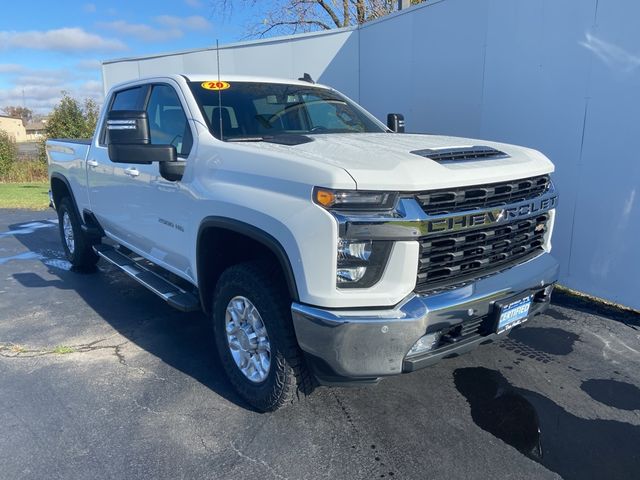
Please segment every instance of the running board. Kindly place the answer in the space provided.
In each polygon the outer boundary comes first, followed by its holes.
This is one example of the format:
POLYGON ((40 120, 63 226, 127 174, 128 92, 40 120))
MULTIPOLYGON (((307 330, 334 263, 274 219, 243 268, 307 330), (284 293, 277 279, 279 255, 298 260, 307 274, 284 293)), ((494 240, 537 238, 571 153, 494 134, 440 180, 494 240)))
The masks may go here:
POLYGON ((161 276, 140 264, 130 257, 121 253, 115 248, 109 245, 100 244, 93 246, 94 251, 101 257, 118 268, 145 287, 160 297, 173 307, 181 311, 186 312, 196 311, 200 309, 200 304, 198 298, 193 294, 188 292, 161 276))

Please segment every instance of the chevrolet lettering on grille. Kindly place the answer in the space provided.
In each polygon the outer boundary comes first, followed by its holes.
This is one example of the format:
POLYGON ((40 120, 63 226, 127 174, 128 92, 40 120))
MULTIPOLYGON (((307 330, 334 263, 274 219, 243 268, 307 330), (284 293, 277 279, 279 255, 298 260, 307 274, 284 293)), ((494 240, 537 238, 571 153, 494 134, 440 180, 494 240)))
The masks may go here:
POLYGON ((513 207, 499 208, 479 213, 475 213, 463 215, 452 216, 435 220, 431 220, 427 221, 427 233, 432 234, 446 232, 453 232, 481 226, 487 226, 516 219, 554 208, 557 202, 557 196, 527 202, 529 203, 513 207))

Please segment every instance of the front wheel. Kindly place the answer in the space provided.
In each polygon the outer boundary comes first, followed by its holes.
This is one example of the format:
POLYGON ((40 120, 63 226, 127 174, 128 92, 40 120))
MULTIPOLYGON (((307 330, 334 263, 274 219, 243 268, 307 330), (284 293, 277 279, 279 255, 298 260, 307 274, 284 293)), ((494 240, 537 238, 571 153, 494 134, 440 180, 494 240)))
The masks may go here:
POLYGON ((260 411, 273 411, 311 393, 313 389, 313 381, 308 371, 301 351, 296 340, 291 317, 291 302, 283 282, 274 280, 278 275, 267 264, 255 263, 245 263, 230 267, 222 274, 217 283, 213 304, 213 323, 217 348, 225 371, 236 390, 247 402, 260 411))
POLYGON ((82 230, 81 226, 81 222, 76 213, 73 203, 69 197, 66 197, 61 200, 57 210, 59 222, 59 227, 63 248, 68 261, 75 267, 82 268, 89 268, 95 266, 99 258, 92 248, 91 243, 82 230))

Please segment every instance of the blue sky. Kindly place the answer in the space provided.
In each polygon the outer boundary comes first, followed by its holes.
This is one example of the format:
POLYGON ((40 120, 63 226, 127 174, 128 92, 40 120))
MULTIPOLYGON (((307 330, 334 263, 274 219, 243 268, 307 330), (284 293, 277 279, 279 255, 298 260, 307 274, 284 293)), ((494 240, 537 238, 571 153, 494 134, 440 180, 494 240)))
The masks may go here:
POLYGON ((246 35, 248 25, 255 19, 256 11, 236 7, 230 15, 220 16, 220 0, 137 0, 87 1, 67 0, 63 2, 42 0, 14 1, 3 4, 0 20, 0 107, 23 104, 39 113, 47 113, 59 99, 61 90, 66 90, 76 97, 87 97, 102 101, 102 85, 100 61, 116 58, 211 46, 218 38, 222 44, 240 40, 246 35))

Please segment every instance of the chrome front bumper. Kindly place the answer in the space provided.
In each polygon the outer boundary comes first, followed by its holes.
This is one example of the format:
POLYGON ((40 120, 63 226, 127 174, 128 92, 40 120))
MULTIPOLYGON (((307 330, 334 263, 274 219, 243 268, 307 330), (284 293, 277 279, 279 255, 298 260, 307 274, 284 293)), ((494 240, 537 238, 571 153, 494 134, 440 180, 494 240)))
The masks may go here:
MULTIPOLYGON (((510 269, 459 288, 431 295, 412 294, 394 308, 369 310, 362 309, 330 310, 294 303, 292 307, 293 322, 299 345, 309 358, 320 379, 326 378, 328 382, 341 379, 370 379, 407 372, 429 365, 449 356, 455 356, 491 339, 497 335, 489 333, 430 353, 407 358, 408 351, 424 334, 450 329, 465 322, 490 316, 495 302, 517 295, 541 290, 556 282, 558 273, 558 263, 550 254, 546 253, 510 269)), ((547 306, 545 302, 533 308, 532 314, 540 313, 547 306)))

